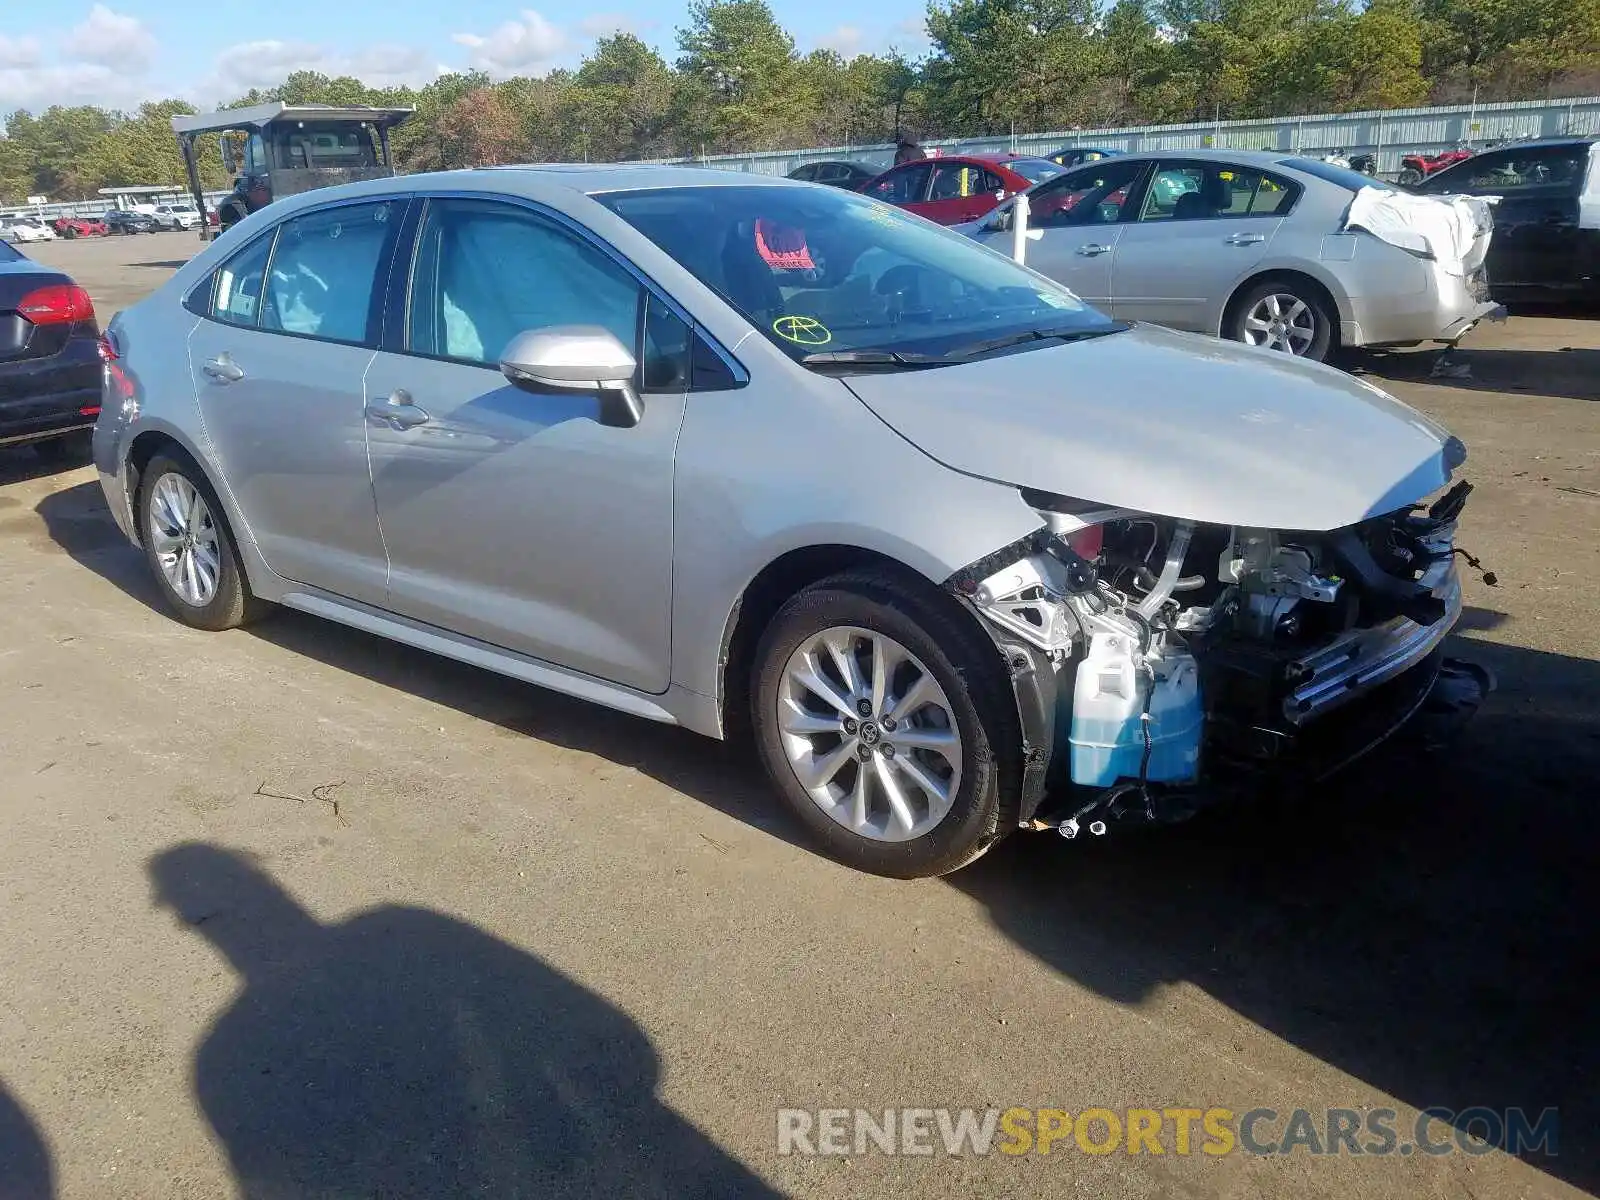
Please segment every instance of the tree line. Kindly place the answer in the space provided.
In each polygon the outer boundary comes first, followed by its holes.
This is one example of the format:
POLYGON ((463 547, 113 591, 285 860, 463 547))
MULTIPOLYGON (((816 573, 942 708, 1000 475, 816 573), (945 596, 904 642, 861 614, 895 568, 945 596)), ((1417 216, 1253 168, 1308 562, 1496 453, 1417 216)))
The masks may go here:
MULTIPOLYGON (((227 107, 270 101, 415 106, 417 115, 394 134, 395 162, 407 171, 524 161, 604 161, 934 138, 1357 110, 1479 100, 1552 98, 1600 91, 1600 0, 1180 0, 952 0, 933 0, 926 13, 927 50, 915 59, 895 51, 846 57, 822 48, 802 55, 765 0, 691 0, 673 62, 629 32, 601 39, 576 68, 498 81, 478 72, 447 74, 420 88, 371 88, 354 78, 296 71, 278 87, 237 97, 227 107)), ((122 113, 85 105, 9 113, 0 142, 0 202, 16 203, 30 193, 73 200, 107 186, 178 183, 185 177, 168 119, 193 107, 165 98, 122 113)), ((214 145, 201 156, 206 186, 228 186, 214 145)))

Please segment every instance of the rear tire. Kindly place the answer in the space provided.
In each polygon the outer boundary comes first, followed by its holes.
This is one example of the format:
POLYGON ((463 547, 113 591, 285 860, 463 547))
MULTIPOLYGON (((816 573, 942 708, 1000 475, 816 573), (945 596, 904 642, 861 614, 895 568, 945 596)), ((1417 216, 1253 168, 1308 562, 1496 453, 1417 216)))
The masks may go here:
POLYGON ((251 595, 237 550, 214 490, 201 472, 189 461, 158 453, 142 473, 134 514, 151 571, 168 607, 179 620, 196 628, 217 632, 247 624, 268 612, 271 606, 251 595))
POLYGON ((1321 292, 1293 278, 1266 279, 1247 290, 1231 305, 1227 334, 1230 339, 1291 354, 1317 362, 1323 361, 1335 343, 1333 334, 1335 317, 1321 292))
POLYGON ((974 861, 1016 827, 1020 791, 1021 737, 1014 699, 998 651, 942 597, 882 572, 868 570, 836 575, 801 591, 778 611, 759 642, 752 671, 752 728, 763 764, 782 798, 825 852, 855 869, 892 877, 913 878, 946 874, 974 861))

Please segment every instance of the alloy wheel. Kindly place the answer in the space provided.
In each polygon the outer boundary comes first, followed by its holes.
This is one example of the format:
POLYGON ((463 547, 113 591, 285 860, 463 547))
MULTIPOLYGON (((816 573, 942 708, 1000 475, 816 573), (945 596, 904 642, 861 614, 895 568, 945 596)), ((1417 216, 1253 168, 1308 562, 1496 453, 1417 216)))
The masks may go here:
POLYGON ((950 699, 925 664, 892 637, 859 627, 832 627, 809 637, 788 657, 779 688, 777 722, 785 754, 798 782, 820 809, 841 826, 865 838, 887 842, 907 842, 931 831, 948 815, 960 787, 963 755, 960 734, 950 699))
POLYGON ((186 604, 203 609, 215 598, 221 571, 221 556, 216 526, 205 500, 197 488, 184 476, 170 472, 161 476, 152 487, 149 506, 148 533, 160 568, 168 584, 186 604))
POLYGON ((1243 340, 1250 344, 1296 355, 1304 355, 1314 343, 1317 332, 1317 316, 1311 306, 1292 293, 1273 293, 1262 297, 1247 313, 1242 324, 1243 340))

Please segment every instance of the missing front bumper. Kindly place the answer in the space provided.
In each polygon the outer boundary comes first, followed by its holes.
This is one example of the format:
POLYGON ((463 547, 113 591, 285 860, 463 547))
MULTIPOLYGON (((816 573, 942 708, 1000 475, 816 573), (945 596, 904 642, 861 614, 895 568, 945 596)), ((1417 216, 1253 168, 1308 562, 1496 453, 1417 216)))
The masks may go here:
POLYGON ((1177 823, 1224 803, 1288 792, 1299 793, 1309 786, 1325 783, 1375 752, 1400 758, 1436 751, 1449 744, 1477 712, 1496 686, 1492 672, 1471 661, 1445 656, 1442 649, 1367 695, 1365 701, 1300 729, 1254 729, 1229 731, 1213 727, 1208 768, 1200 784, 1181 788, 1150 787, 1142 792, 1125 784, 1096 793, 1068 787, 1049 793, 1028 827, 1038 830, 1054 829, 1068 837, 1142 825, 1177 823))

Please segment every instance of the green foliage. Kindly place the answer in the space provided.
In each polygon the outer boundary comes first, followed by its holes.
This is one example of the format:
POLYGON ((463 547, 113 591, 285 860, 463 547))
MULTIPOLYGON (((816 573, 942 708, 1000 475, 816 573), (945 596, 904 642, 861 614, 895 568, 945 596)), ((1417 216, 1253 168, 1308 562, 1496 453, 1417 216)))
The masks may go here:
MULTIPOLYGON (((888 142, 904 134, 933 137, 1391 107, 1462 100, 1542 97, 1592 86, 1600 64, 1600 0, 931 0, 926 17, 931 51, 917 62, 896 52, 847 58, 826 49, 801 55, 765 0, 690 0, 673 64, 631 33, 602 38, 576 70, 497 82, 480 72, 446 74, 419 88, 374 89, 351 77, 296 71, 275 88, 250 91, 227 108, 277 101, 339 105, 412 105, 418 113, 392 136, 397 165, 410 171, 512 161, 629 159, 774 148, 888 142)), ((191 108, 170 98, 124 113, 83 106, 9 113, 0 140, 0 203, 41 193, 60 199, 91 197, 103 186, 185 182, 169 119, 191 108)), ((207 187, 226 186, 213 139, 202 139, 198 158, 207 187)))

